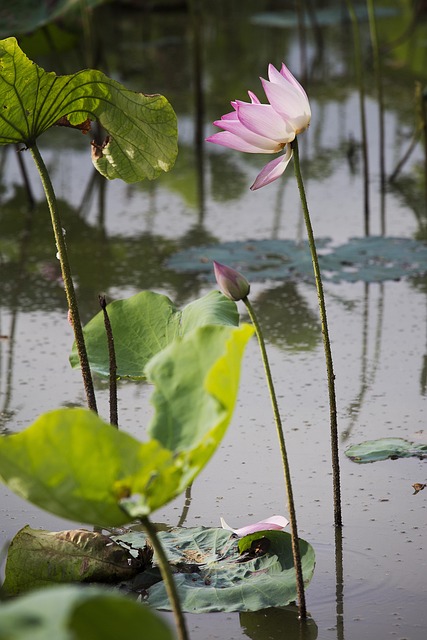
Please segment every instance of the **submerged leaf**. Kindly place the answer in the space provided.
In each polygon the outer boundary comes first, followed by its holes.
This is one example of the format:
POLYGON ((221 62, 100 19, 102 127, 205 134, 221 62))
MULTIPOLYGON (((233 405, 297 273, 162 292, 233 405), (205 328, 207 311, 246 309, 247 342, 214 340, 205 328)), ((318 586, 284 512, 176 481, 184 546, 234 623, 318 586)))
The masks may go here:
POLYGON ((146 638, 161 640, 173 640, 174 635, 162 619, 149 609, 114 591, 99 587, 67 585, 43 589, 9 602, 3 602, 0 609, 0 640, 93 640, 109 640, 124 637, 140 637, 142 628, 146 638))
MULTIPOLYGON (((143 291, 129 298, 112 302, 108 306, 108 313, 113 332, 116 355, 118 377, 142 378, 146 376, 145 367, 149 360, 156 354, 174 341, 177 337, 182 336, 196 328, 206 325, 215 325, 238 326, 239 317, 235 303, 229 300, 218 291, 213 291, 179 310, 167 296, 150 291, 143 291)), ((100 311, 84 328, 84 335, 91 369, 104 376, 109 376, 109 355, 103 315, 100 311)), ((69 358, 74 368, 81 366, 75 344, 69 358)))
POLYGON ((30 147, 42 133, 61 120, 73 126, 78 126, 88 120, 97 120, 109 134, 103 146, 94 148, 93 164, 108 179, 120 178, 127 182, 136 182, 146 178, 154 179, 163 171, 171 170, 177 154, 177 127, 175 113, 166 99, 159 95, 146 95, 128 90, 119 83, 97 70, 84 70, 68 76, 58 76, 52 72, 47 72, 26 57, 19 47, 15 38, 6 38, 0 42, 0 93, 2 97, 0 112, 0 144, 23 143, 30 147))
MULTIPOLYGON (((283 606, 296 599, 297 593, 290 534, 280 531, 268 531, 248 537, 251 542, 260 538, 269 540, 262 552, 252 556, 242 556, 238 544, 246 539, 239 540, 230 532, 223 529, 201 527, 157 532, 174 570, 174 576, 181 604, 185 612, 200 613, 219 611, 254 611, 269 607, 283 606)), ((148 571, 152 578, 151 585, 148 576, 139 576, 126 583, 128 589, 148 593, 146 602, 157 609, 171 609, 163 582, 154 571, 148 571)), ((305 540, 299 540, 304 581, 307 586, 314 572, 315 556, 313 548, 305 540)), ((135 551, 146 542, 144 535, 138 531, 114 537, 119 542, 130 543, 135 551)))
POLYGON ((345 452, 346 456, 350 458, 353 462, 364 463, 400 458, 415 457, 423 458, 427 456, 427 445, 410 442, 401 438, 384 438, 376 440, 368 441, 358 444, 350 446, 345 452))
POLYGON ((153 381, 158 387, 153 396, 155 416, 151 430, 155 439, 143 443, 105 422, 93 412, 81 408, 61 409, 42 415, 24 432, 0 437, 0 478, 18 495, 51 512, 68 519, 102 525, 118 526, 155 510, 179 495, 201 470, 217 448, 231 419, 236 399, 241 360, 245 346, 253 332, 249 325, 238 328, 211 326, 196 329, 158 354, 150 369, 153 381), (193 368, 194 355, 198 353, 196 375, 191 377, 194 387, 180 388, 182 381, 188 377, 187 367, 193 368), (182 405, 186 405, 187 423, 182 421, 182 405), (206 418, 206 424, 197 424, 199 412, 206 418), (190 435, 187 424, 198 426, 190 435), (193 408, 190 400, 196 397, 199 401, 193 408), (189 362, 188 353, 193 353, 193 360, 189 362))
POLYGON ((27 590, 56 583, 93 582, 113 583, 128 579, 147 567, 142 560, 143 554, 141 549, 141 557, 134 558, 129 552, 106 536, 99 533, 80 529, 69 531, 53 532, 41 530, 35 530, 26 525, 14 537, 9 547, 3 589, 7 595, 15 595, 27 590))

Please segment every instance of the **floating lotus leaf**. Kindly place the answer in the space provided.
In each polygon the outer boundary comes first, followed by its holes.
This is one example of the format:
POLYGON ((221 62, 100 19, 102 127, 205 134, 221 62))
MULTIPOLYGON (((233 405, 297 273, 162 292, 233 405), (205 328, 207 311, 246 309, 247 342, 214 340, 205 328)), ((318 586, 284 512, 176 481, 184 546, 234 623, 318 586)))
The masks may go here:
MULTIPOLYGON (((267 542, 258 556, 240 552, 246 538, 237 539, 229 530, 199 527, 187 529, 178 528, 158 533, 168 558, 174 569, 174 577, 183 611, 194 613, 245 611, 254 611, 269 607, 283 606, 295 600, 297 595, 290 534, 282 531, 266 531, 247 537, 252 540, 256 538, 267 542)), ((125 583, 128 589, 144 593, 148 590, 147 603, 155 608, 170 609, 169 601, 158 571, 154 568, 125 583)), ((315 566, 315 556, 313 548, 305 540, 299 540, 304 580, 306 585, 311 581, 315 566)), ((118 542, 133 547, 134 553, 145 544, 145 536, 140 532, 132 532, 113 538, 118 542)))
POLYGON ((388 459, 392 459, 414 457, 423 458, 427 457, 427 444, 413 443, 401 438, 384 438, 376 440, 368 441, 358 444, 350 446, 345 452, 346 456, 350 458, 353 462, 364 463, 380 461, 388 459))
MULTIPOLYGON (((371 282, 379 282, 399 279, 406 276, 422 275, 427 273, 427 244, 407 238, 373 237, 350 239, 346 244, 336 247, 331 246, 331 240, 326 238, 316 240, 323 280, 335 282, 354 282, 358 281, 371 282)), ((168 266, 178 272, 210 274, 212 260, 217 261, 237 269, 252 281, 283 279, 314 281, 313 271, 308 243, 289 240, 249 240, 244 242, 231 242, 195 248, 177 253, 169 259, 168 266)))

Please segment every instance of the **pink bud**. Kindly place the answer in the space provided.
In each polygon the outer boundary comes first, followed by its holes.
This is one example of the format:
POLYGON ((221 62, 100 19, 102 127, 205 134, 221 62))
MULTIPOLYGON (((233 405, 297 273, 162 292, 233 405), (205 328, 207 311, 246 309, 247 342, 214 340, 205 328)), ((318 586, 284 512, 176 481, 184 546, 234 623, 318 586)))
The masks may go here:
POLYGON ((228 298, 235 301, 242 300, 247 297, 250 291, 250 285, 244 276, 237 271, 223 264, 213 261, 215 277, 218 285, 223 294, 228 298))

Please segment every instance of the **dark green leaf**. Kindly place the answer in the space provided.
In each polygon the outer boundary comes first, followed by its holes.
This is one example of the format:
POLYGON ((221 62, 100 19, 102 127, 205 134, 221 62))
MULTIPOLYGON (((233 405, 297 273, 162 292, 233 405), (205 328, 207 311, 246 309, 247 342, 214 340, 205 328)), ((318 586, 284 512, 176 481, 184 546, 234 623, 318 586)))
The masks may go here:
MULTIPOLYGON (((14 0, 13 3, 1 3, 0 12, 0 37, 12 34, 26 33, 34 30, 41 26, 66 14, 73 8, 77 11, 81 11, 81 0, 56 0, 53 2, 48 0, 35 2, 32 0, 14 0)), ((85 8, 93 7, 106 1, 104 0, 85 0, 85 8)))

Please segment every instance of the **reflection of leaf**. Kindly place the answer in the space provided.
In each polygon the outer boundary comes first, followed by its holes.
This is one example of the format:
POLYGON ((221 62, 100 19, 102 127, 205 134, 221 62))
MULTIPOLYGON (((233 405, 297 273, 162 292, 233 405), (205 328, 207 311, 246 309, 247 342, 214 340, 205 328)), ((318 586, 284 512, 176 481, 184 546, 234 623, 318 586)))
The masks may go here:
MULTIPOLYGON (((301 637, 301 622, 298 615, 298 610, 296 606, 291 605, 285 608, 271 608, 255 612, 243 612, 239 614, 240 624, 244 636, 254 640, 282 640, 301 637), (283 635, 286 628, 286 636, 283 635)), ((303 640, 316 640, 318 636, 318 630, 317 626, 312 618, 308 617, 304 622, 303 640)))
MULTIPOLYGON (((210 324, 237 326, 239 321, 236 304, 217 291, 213 291, 203 297, 188 304, 182 311, 178 310, 168 297, 149 291, 144 291, 127 299, 110 303, 107 308, 114 338, 118 377, 142 378, 146 375, 145 368, 148 361, 177 338, 198 327, 210 324)), ((109 355, 104 323, 103 313, 99 312, 84 328, 84 335, 91 369, 104 376, 109 376, 109 355)), ((72 367, 79 367, 79 360, 75 344, 70 359, 72 367)))
MULTIPOLYGON (((199 613, 219 611, 253 611, 268 607, 283 606, 297 598, 290 534, 279 531, 263 531, 260 537, 268 537, 271 546, 265 555, 242 562, 237 539, 228 531, 221 529, 200 527, 191 529, 173 529, 167 532, 159 532, 159 536, 170 561, 176 567, 175 580, 183 609, 188 612, 199 613)), ((159 582, 157 573, 153 572, 152 586, 148 586, 148 576, 136 579, 127 583, 128 587, 135 590, 148 588, 148 603, 155 608, 164 609, 170 608, 163 582, 159 582)), ((315 562, 314 550, 306 541, 300 540, 303 573, 305 584, 309 583, 313 574, 315 562)), ((132 532, 115 538, 118 542, 122 541, 131 544, 135 550, 144 545, 145 538, 142 533, 132 532)))
POLYGON ((410 442, 401 438, 385 438, 381 439, 368 441, 349 447, 345 452, 346 456, 350 458, 353 462, 364 463, 385 460, 390 458, 392 459, 412 457, 416 457, 423 458, 427 456, 427 445, 410 442))
POLYGON ((109 136, 105 145, 94 154, 93 161, 96 168, 108 179, 120 178, 127 182, 134 182, 147 178, 152 179, 173 166, 177 152, 177 130, 175 113, 165 98, 159 95, 146 95, 127 90, 123 86, 96 70, 84 70, 68 76, 56 76, 53 72, 48 73, 27 58, 18 45, 14 37, 0 41, 0 89, 2 97, 0 116, 0 144, 23 143, 29 146, 44 132, 62 118, 66 118, 70 125, 77 126, 88 120, 98 120, 109 136))
POLYGON ((173 635, 163 620, 149 609, 113 591, 100 587, 67 585, 44 589, 24 596, 11 602, 3 602, 0 609, 0 640, 74 640, 108 640, 125 637, 141 637, 141 628, 147 638, 159 640, 173 640, 173 635))
MULTIPOLYGON (((345 244, 335 248, 329 248, 329 239, 317 239, 316 244, 320 251, 319 260, 323 280, 355 282, 359 281, 372 282, 379 282, 398 279, 402 277, 427 273, 427 246, 423 243, 408 238, 378 237, 373 236, 365 238, 352 238, 345 244)), ((230 242, 209 246, 193 248, 176 254, 169 259, 167 265, 179 272, 204 274, 210 272, 210 263, 214 260, 238 269, 253 281, 262 281, 268 279, 300 279, 313 280, 313 270, 307 242, 297 242, 290 240, 250 240, 243 242, 230 242)))
POLYGON ((6 574, 3 590, 9 595, 15 595, 24 591, 42 586, 48 586, 53 583, 96 582, 112 583, 128 579, 144 568, 141 560, 130 555, 128 551, 105 535, 81 529, 69 531, 54 532, 32 529, 27 525, 17 533, 10 544, 7 557, 6 574))
POLYGON ((106 423, 93 412, 83 409, 60 409, 40 416, 33 425, 20 433, 0 438, 0 477, 18 495, 51 512, 68 519, 96 524, 117 526, 147 514, 165 504, 185 490, 216 450, 230 421, 236 400, 241 360, 245 346, 253 332, 249 325, 238 328, 209 326, 196 329, 158 354, 150 366, 150 376, 156 386, 153 402, 155 409, 152 432, 157 439, 144 443, 106 423), (189 425, 195 426, 199 412, 206 420, 189 434, 181 414, 187 388, 197 400, 194 407, 187 401, 186 415, 189 425), (192 365, 196 354, 198 359, 192 380, 197 389, 190 389, 187 367, 192 365))
POLYGON ((310 305, 300 292, 297 283, 288 280, 284 283, 261 291, 257 296, 254 305, 262 311, 262 325, 264 333, 269 342, 289 351, 307 351, 315 349, 321 339, 321 331, 318 316, 313 311, 310 305))

